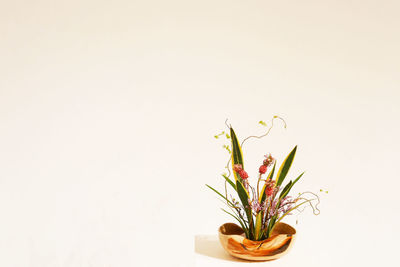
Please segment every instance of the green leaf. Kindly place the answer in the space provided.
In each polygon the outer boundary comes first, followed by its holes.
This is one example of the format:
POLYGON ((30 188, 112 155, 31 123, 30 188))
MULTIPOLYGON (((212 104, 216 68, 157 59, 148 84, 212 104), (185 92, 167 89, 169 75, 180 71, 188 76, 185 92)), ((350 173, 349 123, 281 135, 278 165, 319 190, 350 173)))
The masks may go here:
POLYGON ((284 188, 281 192, 280 197, 279 195, 279 199, 281 199, 285 197, 288 193, 289 192, 291 187, 292 187, 292 181, 290 181, 284 188))
POLYGON ((294 148, 285 159, 282 164, 278 172, 277 177, 277 186, 280 186, 285 178, 291 166, 296 153, 297 147, 296 145, 294 148))
POLYGON ((269 238, 270 236, 270 234, 276 222, 277 217, 276 215, 271 218, 267 227, 266 234, 266 238, 269 238))
POLYGON ((255 234, 256 240, 260 240, 258 239, 262 236, 260 235, 262 223, 263 212, 259 212, 256 217, 255 234))
POLYGON ((285 197, 290 191, 291 189, 303 175, 306 172, 304 172, 300 174, 293 182, 291 181, 288 183, 282 191, 279 198, 281 199, 285 197), (288 187, 287 189, 285 188, 288 187), (289 188, 288 186, 289 184, 289 188))
POLYGON ((273 168, 267 177, 267 180, 271 180, 274 174, 275 169, 276 165, 276 163, 275 161, 273 168))
MULTIPOLYGON (((242 151, 233 128, 230 128, 230 132, 232 149, 232 170, 235 164, 241 164, 242 166, 242 168, 244 168, 243 161, 242 151)), ((233 170, 233 172, 236 181, 239 180, 241 181, 241 179, 239 175, 233 170)))
POLYGON ((222 176, 223 176, 228 183, 232 186, 235 191, 236 191, 236 186, 232 180, 227 177, 227 176, 223 174, 222 176))
POLYGON ((292 186, 292 188, 294 184, 302 177, 305 172, 301 173, 294 181, 292 186))
POLYGON ((227 201, 230 205, 234 206, 234 204, 228 199, 223 195, 215 189, 210 186, 206 184, 207 188, 208 187, 216 193, 221 197, 227 201))
POLYGON ((237 192, 240 199, 244 208, 248 220, 249 226, 249 231, 250 239, 253 238, 254 228, 252 214, 251 208, 249 206, 248 198, 249 200, 249 195, 247 191, 244 187, 242 183, 238 180, 237 179, 236 184, 237 192))
MULTIPOLYGON (((247 214, 249 210, 251 212, 249 208, 249 202, 248 204, 249 195, 247 191, 243 185, 240 181, 236 181, 236 186, 238 195, 247 214)), ((251 219, 249 218, 248 218, 249 220, 251 219)))

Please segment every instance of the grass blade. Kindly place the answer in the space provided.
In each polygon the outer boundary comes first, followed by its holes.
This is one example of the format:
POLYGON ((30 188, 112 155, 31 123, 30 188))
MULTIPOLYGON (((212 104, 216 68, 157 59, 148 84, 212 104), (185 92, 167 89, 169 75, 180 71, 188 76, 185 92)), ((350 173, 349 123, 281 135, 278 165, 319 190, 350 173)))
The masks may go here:
POLYGON ((216 193, 221 197, 227 201, 230 205, 234 206, 234 204, 228 199, 223 195, 215 189, 210 186, 206 184, 207 188, 208 187, 216 193))
POLYGON ((237 191, 236 186, 231 179, 230 179, 225 175, 224 174, 222 175, 227 182, 232 186, 235 191, 237 191))

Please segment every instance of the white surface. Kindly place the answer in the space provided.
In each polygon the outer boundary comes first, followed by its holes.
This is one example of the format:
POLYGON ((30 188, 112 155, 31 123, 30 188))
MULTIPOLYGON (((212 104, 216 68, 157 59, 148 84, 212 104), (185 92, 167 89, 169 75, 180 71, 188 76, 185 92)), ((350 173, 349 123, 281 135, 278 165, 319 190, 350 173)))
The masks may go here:
POLYGON ((392 266, 396 264, 399 234, 398 179, 400 68, 399 1, 266 1, 214 1, 111 1, 0 1, 0 266, 14 267, 123 266, 187 266, 195 263, 199 266, 222 266, 236 263, 194 252, 194 236, 213 236, 220 225, 230 219, 219 210, 221 204, 203 184, 207 183, 221 189, 226 153, 212 136, 224 128, 223 122, 228 117, 240 138, 263 131, 256 123, 278 114, 287 119, 288 129, 277 126, 268 138, 260 142, 249 142, 244 150, 246 165, 252 178, 264 153, 271 152, 280 160, 297 143, 299 148, 290 177, 306 169, 306 174, 296 190, 330 190, 322 200, 320 217, 306 213, 299 215, 298 238, 293 249, 284 259, 264 265, 329 266, 392 266))

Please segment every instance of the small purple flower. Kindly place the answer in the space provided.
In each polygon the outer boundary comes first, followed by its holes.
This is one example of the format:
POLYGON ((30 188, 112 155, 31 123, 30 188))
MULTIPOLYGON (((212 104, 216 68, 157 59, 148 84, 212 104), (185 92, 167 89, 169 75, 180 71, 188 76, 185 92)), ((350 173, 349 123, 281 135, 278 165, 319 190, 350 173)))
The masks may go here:
POLYGON ((251 208, 253 211, 253 212, 257 213, 261 211, 262 209, 262 207, 258 201, 256 200, 250 201, 249 199, 249 204, 251 208))
MULTIPOLYGON (((291 196, 285 196, 281 201, 279 209, 279 213, 285 214, 286 213, 290 211, 293 207, 293 205, 295 202, 291 196)), ((290 213, 287 214, 290 215, 290 213)))
POLYGON ((269 211, 269 217, 271 217, 277 214, 278 210, 276 207, 277 205, 277 201, 276 199, 272 201, 269 211))
POLYGON ((267 205, 267 200, 266 200, 262 202, 261 205, 261 210, 264 211, 266 210, 268 206, 267 205))

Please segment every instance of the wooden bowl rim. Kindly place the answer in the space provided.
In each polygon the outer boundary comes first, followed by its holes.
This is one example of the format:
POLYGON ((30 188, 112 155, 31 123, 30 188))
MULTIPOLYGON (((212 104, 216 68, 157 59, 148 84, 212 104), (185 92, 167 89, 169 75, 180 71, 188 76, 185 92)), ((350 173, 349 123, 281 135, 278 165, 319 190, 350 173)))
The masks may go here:
POLYGON ((234 223, 225 223, 219 227, 218 231, 220 235, 227 236, 234 236, 234 235, 243 237, 243 238, 253 242, 264 242, 274 236, 279 235, 293 236, 296 235, 296 229, 290 225, 282 222, 279 222, 275 227, 274 231, 268 239, 254 241, 246 238, 244 234, 244 230, 241 227, 234 223))

